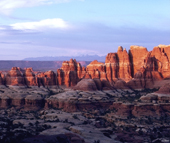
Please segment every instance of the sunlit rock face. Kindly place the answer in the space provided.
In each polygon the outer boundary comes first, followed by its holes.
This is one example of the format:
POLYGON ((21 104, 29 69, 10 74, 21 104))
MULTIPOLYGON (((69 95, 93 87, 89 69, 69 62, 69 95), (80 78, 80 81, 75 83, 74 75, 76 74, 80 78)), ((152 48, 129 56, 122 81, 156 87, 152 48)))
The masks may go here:
POLYGON ((88 72, 92 79, 97 78, 101 80, 106 80, 106 65, 103 63, 99 62, 96 60, 92 61, 86 68, 87 72, 88 72))
POLYGON ((129 54, 132 66, 132 73, 133 71, 132 75, 134 76, 139 70, 140 72, 140 69, 144 66, 145 62, 145 60, 144 60, 147 56, 148 52, 149 53, 145 47, 139 46, 131 46, 129 52, 129 54))
POLYGON ((78 61, 71 59, 69 60, 71 61, 64 61, 62 65, 61 70, 63 71, 63 75, 64 85, 68 86, 67 87, 71 86, 75 86, 77 83, 79 79, 78 80, 78 76, 81 77, 81 72, 82 68, 81 70, 81 65, 76 62, 78 61), (78 75, 77 73, 78 70, 78 75))
POLYGON ((132 78, 131 75, 132 74, 131 71, 131 65, 129 57, 129 55, 126 50, 125 48, 124 51, 122 47, 119 47, 117 53, 118 61, 119 65, 118 74, 118 78, 120 78, 126 81, 128 81, 132 78))
POLYGON ((5 73, 0 73, 0 85, 17 85, 22 86, 20 85, 31 86, 51 86, 56 85, 69 87, 73 87, 77 85, 77 83, 83 79, 95 79, 96 83, 101 87, 96 89, 110 89, 115 88, 119 89, 131 88, 135 89, 148 88, 153 88, 156 80, 157 81, 170 77, 170 66, 169 62, 170 58, 170 45, 159 45, 155 47, 149 52, 146 47, 138 46, 131 46, 129 51, 127 52, 125 48, 119 46, 116 53, 108 53, 106 57, 105 63, 99 62, 96 60, 92 61, 87 67, 82 67, 81 64, 74 59, 70 59, 70 61, 64 61, 61 68, 55 71, 39 72, 35 72, 32 68, 28 68, 24 70, 17 67, 13 67, 9 72, 5 73), (98 83, 100 79, 101 83, 98 83))
POLYGON ((12 69, 7 73, 6 78, 6 85, 21 86, 25 85, 24 81, 24 77, 22 72, 21 72, 20 68, 16 67, 12 67, 12 69))
POLYGON ((32 68, 27 68, 25 71, 24 75, 26 84, 28 86, 38 86, 38 82, 37 78, 34 73, 32 68))
POLYGON ((57 83, 56 74, 52 71, 48 71, 44 73, 44 78, 43 76, 44 80, 44 85, 46 86, 50 86, 58 84, 57 83))

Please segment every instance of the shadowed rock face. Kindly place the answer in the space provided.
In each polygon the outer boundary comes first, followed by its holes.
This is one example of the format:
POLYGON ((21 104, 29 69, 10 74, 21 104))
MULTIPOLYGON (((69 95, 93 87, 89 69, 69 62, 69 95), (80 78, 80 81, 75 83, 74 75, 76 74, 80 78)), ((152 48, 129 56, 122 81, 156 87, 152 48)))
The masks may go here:
POLYGON ((160 46, 154 47, 152 51, 148 52, 146 48, 141 46, 130 46, 129 54, 122 46, 118 47, 117 53, 109 53, 106 57, 105 63, 101 63, 96 60, 90 63, 86 68, 81 66, 77 61, 72 59, 69 61, 64 61, 61 68, 55 72, 51 71, 35 73, 32 68, 27 68, 26 70, 22 70, 17 67, 13 67, 8 73, 4 74, 0 73, 0 85, 11 85, 42 86, 48 86, 59 85, 70 87, 74 87, 77 83, 83 79, 99 79, 102 83, 100 88, 97 87, 97 89, 111 89, 112 87, 120 89, 130 88, 137 89, 149 88, 153 88, 156 81, 161 80, 165 78, 169 78, 170 74, 170 66, 169 62, 170 58, 170 46, 162 45, 158 45, 160 46), (109 82, 109 84, 105 83, 109 82))
POLYGON ((0 71, 0 85, 4 85, 5 84, 4 81, 4 73, 3 75, 0 71))
POLYGON ((106 57, 105 63, 106 65, 106 72, 107 78, 111 83, 111 81, 116 79, 117 77, 118 63, 117 58, 117 54, 115 53, 109 53, 106 57))
POLYGON ((79 90, 90 91, 97 90, 98 89, 96 84, 94 80, 92 79, 82 79, 81 81, 77 83, 77 84, 74 88, 74 89, 79 90))
POLYGON ((169 83, 167 84, 166 84, 161 87, 160 88, 157 92, 157 93, 166 94, 170 94, 170 83, 169 83))
POLYGON ((44 85, 49 86, 58 84, 57 83, 56 74, 52 71, 48 71, 44 73, 44 78, 43 76, 44 80, 44 85))

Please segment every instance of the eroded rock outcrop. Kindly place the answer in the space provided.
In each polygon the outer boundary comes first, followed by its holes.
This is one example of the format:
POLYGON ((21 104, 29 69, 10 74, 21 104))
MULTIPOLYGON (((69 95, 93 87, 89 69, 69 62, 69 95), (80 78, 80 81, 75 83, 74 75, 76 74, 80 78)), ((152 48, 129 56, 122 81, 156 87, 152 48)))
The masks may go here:
POLYGON ((156 93, 165 94, 169 94, 170 96, 170 83, 169 83, 167 84, 166 84, 161 87, 160 88, 156 93))
POLYGON ((156 82, 164 79, 168 79, 170 76, 170 66, 169 62, 170 58, 170 45, 159 45, 153 48, 153 50, 149 52, 145 47, 139 46, 131 46, 129 52, 126 51, 126 49, 120 46, 118 48, 117 53, 109 53, 106 57, 105 63, 99 62, 96 60, 92 61, 86 68, 81 66, 77 61, 72 59, 69 61, 64 61, 61 68, 55 72, 51 71, 43 72, 34 72, 32 68, 28 68, 22 71, 20 68, 14 67, 6 74, 0 73, 0 85, 13 85, 40 86, 51 86, 56 85, 70 87, 76 86, 78 82, 84 79, 95 79, 96 83, 101 87, 96 89, 114 89, 112 88, 121 89, 128 89, 130 88, 135 89, 154 88, 156 82), (98 83, 100 79, 101 83, 98 83))
POLYGON ((25 85, 24 80, 23 74, 20 69, 21 68, 15 67, 14 67, 7 73, 6 78, 6 85, 16 85, 14 86, 18 85, 16 86, 21 86, 25 85))
POLYGON ((100 88, 100 86, 97 88, 95 81, 92 79, 82 79, 82 80, 78 82, 76 86, 73 88, 77 90, 91 91, 96 90, 100 88))
POLYGON ((64 76, 60 78, 64 79, 64 85, 68 86, 67 87, 71 86, 75 86, 77 83, 79 79, 78 80, 78 76, 81 77, 81 71, 82 69, 80 64, 78 63, 77 62, 74 58, 74 60, 72 59, 69 61, 64 61, 61 68, 60 73, 63 72, 62 75, 64 76), (78 70, 78 75, 77 73, 78 70))
POLYGON ((96 60, 95 60, 89 64, 86 68, 87 72, 90 74, 92 79, 97 78, 102 80, 106 80, 106 67, 104 63, 99 62, 96 60))
POLYGON ((118 73, 118 77, 124 80, 124 81, 128 81, 132 78, 131 73, 131 65, 129 57, 129 55, 126 50, 125 48, 124 51, 122 47, 119 47, 117 53, 118 60, 119 66, 118 73))
POLYGON ((4 85, 5 83, 5 78, 4 74, 0 72, 0 85, 4 85))
POLYGON ((117 78, 118 67, 117 54, 115 53, 109 53, 106 57, 105 63, 106 65, 106 71, 107 79, 111 82, 117 78))
POLYGON ((56 74, 52 71, 51 70, 44 73, 44 85, 46 86, 50 86, 58 84, 57 83, 56 74))
POLYGON ((38 83, 37 78, 34 73, 32 68, 27 68, 25 71, 24 75, 26 84, 28 86, 38 86, 38 83))
POLYGON ((149 53, 145 47, 139 46, 131 46, 129 52, 130 59, 132 66, 132 76, 133 76, 139 71, 140 71, 143 66, 144 66, 145 62, 145 58, 147 57, 148 53, 149 53))

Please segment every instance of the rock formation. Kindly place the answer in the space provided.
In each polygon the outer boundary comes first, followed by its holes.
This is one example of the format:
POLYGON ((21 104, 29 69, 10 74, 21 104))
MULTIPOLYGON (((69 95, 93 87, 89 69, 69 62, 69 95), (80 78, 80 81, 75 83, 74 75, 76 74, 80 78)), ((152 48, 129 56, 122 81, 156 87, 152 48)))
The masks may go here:
POLYGON ((106 57, 105 63, 106 67, 106 71, 107 79, 111 82, 117 78, 118 67, 117 54, 115 53, 109 53, 106 57))
POLYGON ((31 86, 38 86, 38 82, 36 77, 34 73, 32 68, 27 68, 24 74, 25 79, 26 83, 26 85, 31 86))
POLYGON ((101 83, 97 84, 99 85, 97 89, 97 86, 95 82, 95 80, 91 79, 82 79, 82 80, 78 82, 76 86, 73 88, 77 90, 91 91, 96 90, 101 88, 101 86, 99 84, 101 83))
POLYGON ((67 87, 71 86, 75 86, 77 84, 78 80, 78 75, 80 77, 81 77, 81 66, 80 64, 76 62, 77 61, 72 59, 69 61, 64 61, 61 68, 60 72, 63 72, 63 77, 60 77, 64 79, 64 85, 68 86, 67 87), (77 71, 78 73, 78 74, 77 76, 77 71))
MULTIPOLYGON (((42 133, 37 136, 31 137, 22 140, 25 142, 33 141, 38 138, 37 142, 46 140, 48 134, 64 131, 69 132, 69 134, 64 134, 63 139, 67 139, 71 142, 86 142, 78 136, 73 135, 72 133, 79 134, 82 138, 92 136, 88 142, 115 142, 112 140, 118 132, 125 133, 125 135, 117 135, 117 139, 122 142, 153 142, 159 142, 163 139, 166 143, 170 141, 169 135, 170 125, 169 127, 170 117, 170 66, 169 62, 170 58, 170 46, 160 45, 149 52, 146 48, 138 46, 131 46, 129 52, 119 46, 117 53, 109 53, 104 64, 95 60, 86 67, 81 67, 81 64, 72 59, 63 63, 61 68, 54 71, 41 72, 35 71, 31 68, 23 69, 14 66, 9 72, 0 72, 0 103, 1 115, 2 133, 1 139, 4 138, 8 142, 12 141, 17 134, 19 139, 22 135, 22 132, 29 135, 32 131, 37 134, 39 130, 42 133), (30 110, 27 114, 23 114, 23 110, 30 110), (14 117, 16 120, 9 120, 14 117), (34 127, 36 130, 29 130, 34 127), (59 126, 58 122, 61 122, 61 126, 59 126), (65 112, 73 112, 69 114, 65 112), (33 116, 37 117, 33 120, 33 116), (24 120, 27 116, 28 120, 24 120), (3 116, 8 118, 2 118, 3 116), (100 135, 100 141, 98 139, 100 135)), ((50 141, 54 139, 50 137, 50 141)))
POLYGON ((4 74, 0 72, 0 85, 4 85, 5 84, 4 81, 4 74))
POLYGON ((92 61, 86 68, 81 66, 77 61, 72 59, 69 61, 65 61, 62 63, 62 67, 55 72, 51 71, 43 72, 35 72, 32 68, 28 68, 24 70, 20 69, 21 68, 14 67, 7 73, 0 73, 0 85, 15 85, 38 86, 50 86, 57 85, 61 86, 72 87, 76 85, 80 81, 83 79, 94 79, 99 86, 97 89, 110 89, 114 88, 121 89, 130 88, 134 89, 153 88, 156 82, 166 78, 170 78, 170 66, 169 62, 170 58, 170 45, 159 45, 153 48, 153 50, 149 52, 145 47, 139 46, 131 46, 129 52, 126 51, 126 49, 120 46, 118 48, 117 53, 109 53, 106 57, 105 63, 99 62, 96 60, 92 61))
POLYGON ((170 94, 170 83, 168 83, 166 84, 161 87, 160 88, 156 93, 165 94, 170 94))
POLYGON ((148 53, 147 49, 145 47, 139 46, 131 46, 129 52, 130 59, 132 66, 132 76, 134 76, 138 71, 142 71, 140 70, 144 67, 145 61, 146 56, 147 58, 148 53))
POLYGON ((44 81, 43 81, 45 86, 50 86, 58 84, 57 83, 56 74, 52 71, 48 71, 44 73, 44 81))
POLYGON ((106 67, 104 63, 99 62, 96 60, 95 60, 89 64, 86 68, 87 72, 88 72, 92 79, 97 78, 101 80, 106 80, 106 67))
POLYGON ((25 84, 24 81, 23 73, 21 72, 20 68, 16 67, 14 67, 7 73, 6 78, 6 85, 11 85, 15 86, 13 85, 17 86, 15 85, 19 86, 23 86, 25 84))
POLYGON ((122 47, 119 47, 117 53, 118 61, 119 65, 118 74, 118 78, 120 78, 124 80, 125 81, 127 81, 131 79, 132 78, 131 75, 131 65, 128 53, 127 52, 125 48, 124 51, 122 47))

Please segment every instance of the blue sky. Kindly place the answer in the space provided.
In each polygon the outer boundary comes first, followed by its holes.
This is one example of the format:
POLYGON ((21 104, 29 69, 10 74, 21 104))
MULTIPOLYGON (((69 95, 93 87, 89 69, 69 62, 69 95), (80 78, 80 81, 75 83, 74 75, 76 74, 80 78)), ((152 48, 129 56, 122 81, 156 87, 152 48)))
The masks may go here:
POLYGON ((131 45, 140 45, 146 47, 150 50, 155 46, 161 44, 170 45, 170 0, 145 0, 141 1, 137 0, 106 0, 108 1, 100 0, 14 0, 0 0, 0 60, 20 60, 29 57, 56 56, 74 56, 90 54, 91 55, 97 54, 98 55, 105 55, 110 52, 116 52, 118 46, 122 46, 128 50, 131 45))

